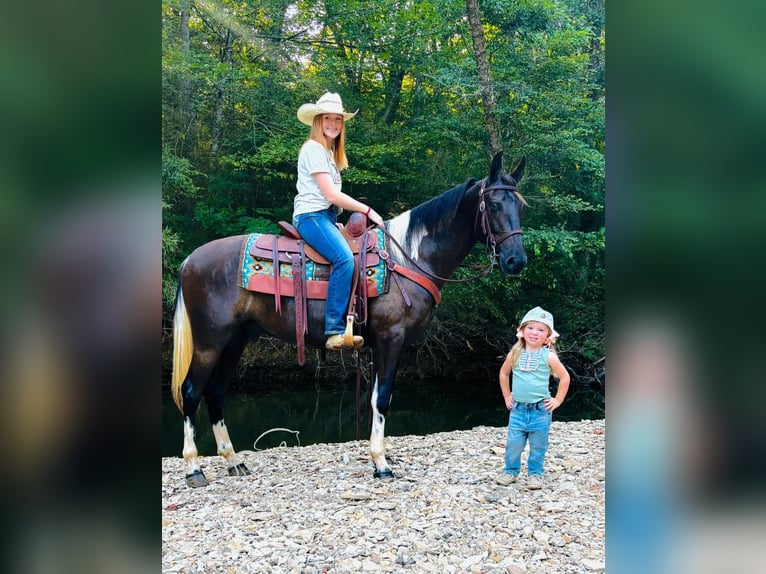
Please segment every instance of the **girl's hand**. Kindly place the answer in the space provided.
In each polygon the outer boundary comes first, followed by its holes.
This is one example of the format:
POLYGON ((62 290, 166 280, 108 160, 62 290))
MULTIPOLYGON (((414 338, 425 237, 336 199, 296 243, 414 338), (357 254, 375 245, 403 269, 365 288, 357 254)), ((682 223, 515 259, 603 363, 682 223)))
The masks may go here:
POLYGON ((546 410, 551 413, 563 403, 554 397, 550 397, 544 400, 544 405, 546 410))
POLYGON ((509 397, 505 397, 505 402, 506 408, 510 411, 512 407, 513 403, 513 400, 512 395, 507 396, 509 397))
POLYGON ((367 215, 369 221, 376 225, 376 226, 383 227, 384 225, 383 219, 381 217, 375 210, 371 209, 367 215))

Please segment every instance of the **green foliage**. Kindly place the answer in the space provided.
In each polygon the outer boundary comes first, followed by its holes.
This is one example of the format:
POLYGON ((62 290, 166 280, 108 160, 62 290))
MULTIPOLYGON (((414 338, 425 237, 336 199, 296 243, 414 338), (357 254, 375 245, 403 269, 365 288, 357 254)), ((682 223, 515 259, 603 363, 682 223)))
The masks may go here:
POLYGON ((168 309, 172 306, 177 285, 173 263, 177 261, 179 253, 179 238, 178 234, 172 232, 167 228, 163 226, 162 233, 162 258, 163 262, 162 275, 162 293, 163 309, 168 309))
MULTIPOLYGON (((167 227, 163 225, 162 232, 162 291, 163 311, 172 308, 177 282, 175 275, 176 269, 181 255, 180 250, 180 237, 178 233, 172 231, 167 227)), ((171 206, 163 200, 162 205, 163 213, 171 206)))
POLYGON ((162 290, 163 310, 168 311, 171 307, 175 296, 177 268, 184 256, 182 249, 182 234, 174 223, 178 220, 173 211, 199 195, 199 188, 193 180, 200 174, 193 169, 189 160, 175 155, 171 152, 169 147, 163 145, 162 156, 162 202, 163 218, 162 241, 162 290))
MULTIPOLYGON (((194 182, 194 176, 200 174, 192 169, 190 161, 187 159, 173 155, 168 147, 164 145, 162 157, 162 179, 163 201, 168 201, 172 198, 180 196, 191 198, 196 196, 199 188, 194 182)), ((170 207, 166 203, 163 208, 170 207)))
POLYGON ((197 204, 195 211, 195 219, 209 235, 212 238, 256 232, 265 233, 275 233, 279 231, 275 221, 261 216, 248 216, 243 208, 216 202, 215 203, 197 204))

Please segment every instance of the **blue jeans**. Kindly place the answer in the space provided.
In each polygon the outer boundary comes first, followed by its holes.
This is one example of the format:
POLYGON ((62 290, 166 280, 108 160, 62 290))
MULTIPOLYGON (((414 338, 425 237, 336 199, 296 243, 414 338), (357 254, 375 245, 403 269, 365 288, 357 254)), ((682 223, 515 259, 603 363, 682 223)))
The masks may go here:
POLYGON ((529 444, 528 475, 544 475, 543 465, 545 454, 547 450, 550 426, 552 418, 551 413, 545 410, 543 400, 536 403, 519 403, 514 401, 512 409, 509 415, 508 434, 505 451, 505 463, 504 472, 509 474, 518 475, 520 471, 520 458, 528 440, 529 444))
POLYGON ((294 216, 293 224, 306 242, 330 262, 331 266, 325 313, 325 335, 342 334, 345 330, 345 319, 349 304, 354 266, 353 253, 336 225, 337 215, 336 209, 332 207, 321 211, 306 213, 294 216))

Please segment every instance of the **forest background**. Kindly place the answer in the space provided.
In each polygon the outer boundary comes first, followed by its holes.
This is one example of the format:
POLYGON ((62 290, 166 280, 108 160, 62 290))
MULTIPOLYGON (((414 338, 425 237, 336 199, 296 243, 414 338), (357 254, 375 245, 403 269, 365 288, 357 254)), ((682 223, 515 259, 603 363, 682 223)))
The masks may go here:
MULTIPOLYGON (((559 354, 580 382, 603 382, 605 331, 604 305, 605 259, 605 47, 604 0, 542 0, 311 1, 162 0, 163 372, 169 372, 172 317, 178 265, 194 248, 217 237, 254 232, 277 232, 276 221, 291 219, 298 151, 309 131, 294 116, 298 107, 328 91, 341 93, 346 109, 360 111, 347 125, 347 151, 351 167, 343 173, 344 192, 367 201, 387 219, 469 179, 486 175, 492 152, 502 148, 508 171, 525 155, 528 165, 520 188, 529 204, 522 221, 529 265, 517 279, 496 272, 479 281, 446 286, 435 319, 417 347, 403 358, 403 376, 443 375, 461 379, 477 368, 496 372, 497 359, 514 342, 515 326, 527 309, 539 304, 553 313, 560 333, 559 354)), ((270 340, 255 348, 258 360, 295 366, 295 356, 270 340)), ((486 263, 483 246, 477 246, 466 263, 486 263)))

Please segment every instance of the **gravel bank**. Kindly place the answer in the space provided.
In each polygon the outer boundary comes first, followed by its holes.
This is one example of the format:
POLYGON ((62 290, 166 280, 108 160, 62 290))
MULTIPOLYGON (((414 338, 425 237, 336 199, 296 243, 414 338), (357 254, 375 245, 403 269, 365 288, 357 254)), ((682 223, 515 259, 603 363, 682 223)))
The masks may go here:
POLYGON ((282 573, 291 574, 380 572, 407 573, 585 573, 604 572, 605 423, 601 421, 553 422, 546 464, 545 488, 536 492, 525 489, 525 453, 522 459, 522 481, 504 488, 494 482, 502 467, 506 429, 489 427, 420 436, 387 437, 387 456, 398 478, 392 481, 373 480, 367 441, 279 448, 241 453, 253 476, 230 479, 220 456, 203 460, 203 469, 212 484, 202 489, 186 488, 182 458, 162 458, 162 561, 164 573, 282 573))

